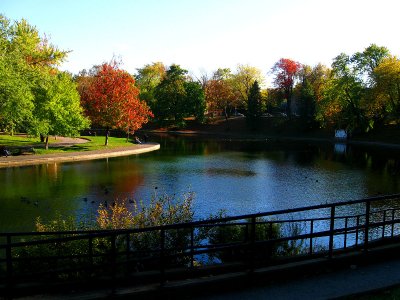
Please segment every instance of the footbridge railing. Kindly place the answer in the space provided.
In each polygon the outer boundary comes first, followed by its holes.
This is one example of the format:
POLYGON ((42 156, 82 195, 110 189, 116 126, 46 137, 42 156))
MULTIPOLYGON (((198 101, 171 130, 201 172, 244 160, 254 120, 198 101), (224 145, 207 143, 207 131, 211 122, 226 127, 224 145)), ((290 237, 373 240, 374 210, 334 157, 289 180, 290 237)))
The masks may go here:
POLYGON ((400 235, 400 194, 344 202, 230 217, 218 218, 187 223, 155 227, 118 230, 0 233, 0 296, 36 291, 65 289, 73 287, 111 286, 126 285, 162 284, 169 281, 215 275, 239 270, 251 273, 256 269, 318 258, 329 260, 344 253, 356 253, 363 254, 379 246, 398 243, 400 235))

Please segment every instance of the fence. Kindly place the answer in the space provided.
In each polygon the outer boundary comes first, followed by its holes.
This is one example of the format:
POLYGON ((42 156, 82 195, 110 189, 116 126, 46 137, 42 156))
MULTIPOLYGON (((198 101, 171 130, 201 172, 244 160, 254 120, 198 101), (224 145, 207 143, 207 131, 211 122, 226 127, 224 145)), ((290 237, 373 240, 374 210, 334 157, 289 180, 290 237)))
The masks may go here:
POLYGON ((364 252, 384 243, 397 243, 400 232, 400 195, 392 195, 345 202, 231 217, 226 217, 181 224, 136 229, 114 230, 12 233, 0 233, 0 295, 12 295, 35 290, 66 289, 72 285, 76 287, 107 286, 114 288, 118 285, 138 286, 151 283, 162 284, 167 281, 212 275, 241 270, 251 272, 257 268, 319 257, 331 259, 336 255, 346 252, 364 252))

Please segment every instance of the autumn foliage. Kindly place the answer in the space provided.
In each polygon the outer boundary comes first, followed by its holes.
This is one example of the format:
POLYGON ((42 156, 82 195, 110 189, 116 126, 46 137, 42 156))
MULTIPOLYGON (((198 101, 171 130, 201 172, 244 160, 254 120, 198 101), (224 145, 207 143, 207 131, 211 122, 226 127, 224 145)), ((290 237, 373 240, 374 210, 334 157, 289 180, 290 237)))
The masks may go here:
POLYGON ((293 90, 295 79, 302 66, 301 64, 297 62, 290 59, 285 58, 281 58, 278 62, 276 62, 272 70, 275 76, 274 82, 275 86, 283 91, 284 95, 288 102, 287 107, 287 112, 290 116, 290 105, 291 97, 293 90))
POLYGON ((154 117, 146 103, 139 99, 139 90, 135 85, 135 80, 130 74, 123 70, 119 69, 116 64, 104 64, 95 68, 94 74, 78 78, 81 101, 86 113, 94 124, 108 128, 117 128, 130 131, 139 129, 143 124, 147 123, 149 117, 154 117))

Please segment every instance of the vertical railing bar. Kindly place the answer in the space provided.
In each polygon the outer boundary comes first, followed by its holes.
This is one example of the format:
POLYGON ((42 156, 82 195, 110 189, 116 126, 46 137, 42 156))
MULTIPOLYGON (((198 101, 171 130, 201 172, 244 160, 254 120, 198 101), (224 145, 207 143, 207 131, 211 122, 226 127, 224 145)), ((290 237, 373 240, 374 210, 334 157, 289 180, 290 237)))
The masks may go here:
POLYGON ((330 225, 329 242, 329 258, 332 258, 333 256, 333 252, 334 234, 335 216, 335 205, 332 205, 331 208, 330 221, 330 225))
POLYGON ((382 233, 382 240, 385 236, 385 230, 386 224, 385 226, 386 218, 386 210, 384 210, 383 213, 383 218, 382 233))
POLYGON ((117 233, 113 232, 110 237, 111 241, 111 251, 110 255, 111 255, 110 259, 111 265, 111 294, 114 295, 116 291, 116 261, 117 261, 116 257, 117 253, 116 248, 116 234, 117 233))
POLYGON ((309 251, 311 256, 313 253, 313 235, 314 231, 313 230, 314 224, 314 220, 312 219, 310 223, 310 246, 309 251))
POLYGON ((160 232, 161 236, 160 237, 160 266, 161 280, 161 284, 164 284, 165 282, 165 243, 165 230, 163 227, 160 232))
POLYGON ((253 216, 251 219, 251 227, 250 242, 251 244, 250 249, 251 249, 250 253, 251 257, 250 262, 250 270, 252 273, 255 267, 255 249, 256 231, 256 217, 253 216))
POLYGON ((125 262, 126 268, 126 273, 129 274, 131 269, 130 254, 130 245, 131 241, 130 236, 130 232, 127 232, 126 237, 126 264, 125 262))
POLYGON ((394 227, 395 213, 395 209, 392 209, 392 219, 391 232, 391 236, 393 239, 394 235, 394 227))
POLYGON ((368 250, 369 238, 369 234, 370 216, 370 201, 367 200, 366 203, 365 219, 365 223, 364 240, 364 250, 366 251, 368 250))
POLYGON ((7 289, 9 294, 11 295, 12 280, 13 274, 12 252, 11 246, 12 238, 11 234, 7 234, 6 237, 7 242, 6 251, 6 260, 7 280, 7 289))
POLYGON ((190 245, 191 261, 191 267, 193 270, 194 266, 194 228, 195 227, 191 226, 191 240, 190 245))
POLYGON ((345 226, 344 241, 344 249, 348 248, 347 247, 347 237, 348 229, 347 231, 348 225, 348 218, 350 217, 346 216, 345 221, 345 226))
POLYGON ((360 216, 357 216, 356 221, 357 219, 356 224, 356 246, 358 246, 359 236, 359 226, 360 216))
POLYGON ((92 235, 90 235, 88 240, 89 246, 88 244, 89 264, 89 273, 91 277, 93 273, 93 239, 92 235))

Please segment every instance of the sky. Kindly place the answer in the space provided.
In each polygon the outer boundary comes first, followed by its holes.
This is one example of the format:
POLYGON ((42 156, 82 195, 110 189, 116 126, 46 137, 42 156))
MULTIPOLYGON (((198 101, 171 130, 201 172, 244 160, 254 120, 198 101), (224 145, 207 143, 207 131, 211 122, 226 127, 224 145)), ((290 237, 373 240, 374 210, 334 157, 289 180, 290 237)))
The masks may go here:
POLYGON ((75 74, 82 70, 109 61, 114 57, 119 58, 123 63, 121 67, 131 73, 135 73, 137 68, 160 61, 166 65, 177 64, 196 76, 206 73, 210 74, 218 68, 231 68, 234 72, 238 64, 245 64, 259 68, 267 78, 275 62, 282 58, 289 58, 304 64, 313 66, 320 63, 330 66, 333 58, 343 52, 349 54, 362 51, 372 43, 387 47, 393 55, 399 56, 400 48, 398 12, 400 8, 400 1, 395 0, 210 0, 0 0, 0 12, 13 21, 24 19, 37 28, 41 34, 50 38, 50 42, 62 50, 71 51, 61 68, 75 74))

